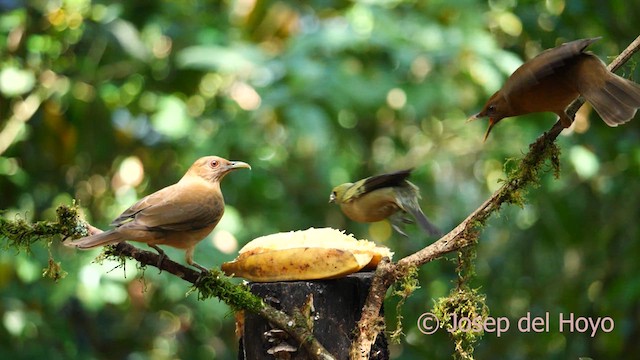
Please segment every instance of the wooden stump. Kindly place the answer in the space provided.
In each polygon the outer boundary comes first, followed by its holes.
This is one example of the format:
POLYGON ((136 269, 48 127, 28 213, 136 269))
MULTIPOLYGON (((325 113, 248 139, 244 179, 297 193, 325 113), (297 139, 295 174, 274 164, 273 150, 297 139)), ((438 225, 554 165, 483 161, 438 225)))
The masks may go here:
MULTIPOLYGON (((301 309, 310 304, 311 310, 310 317, 313 321, 313 332, 318 341, 333 355, 338 359, 347 359, 354 329, 370 287, 373 272, 354 274, 335 280, 262 283, 253 283, 249 285, 251 292, 259 296, 271 305, 289 314, 293 313, 294 309, 301 309)), ((304 349, 285 333, 275 328, 260 316, 246 312, 240 345, 238 360, 309 359, 304 349), (280 352, 280 357, 275 356, 274 352, 280 352)), ((388 359, 389 357, 385 335, 381 331, 372 350, 370 359, 388 359)))

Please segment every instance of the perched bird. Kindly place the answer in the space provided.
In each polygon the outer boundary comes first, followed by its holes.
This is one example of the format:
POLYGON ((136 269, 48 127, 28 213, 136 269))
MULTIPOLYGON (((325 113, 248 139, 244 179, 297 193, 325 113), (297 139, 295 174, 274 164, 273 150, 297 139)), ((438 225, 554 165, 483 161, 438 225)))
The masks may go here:
POLYGON ((175 184, 164 188, 143 198, 126 210, 110 224, 113 229, 65 243, 64 245, 85 249, 117 243, 128 240, 146 243, 158 251, 163 261, 164 253, 157 245, 166 245, 186 250, 186 263, 204 271, 209 270, 193 261, 193 254, 196 244, 206 237, 216 226, 224 213, 224 201, 220 186, 220 182, 227 173, 240 168, 251 168, 249 164, 238 161, 231 161, 215 156, 207 156, 196 160, 183 177, 175 184))
POLYGON ((490 98, 479 113, 471 117, 469 121, 489 116, 489 125, 484 138, 485 141, 493 127, 504 118, 538 112, 552 112, 558 115, 564 128, 571 126, 572 120, 565 112, 570 103, 580 95, 590 103, 606 124, 613 127, 631 121, 640 105, 640 86, 609 71, 601 60, 590 52, 585 52, 585 48, 601 38, 592 38, 572 41, 545 51, 523 64, 508 78, 503 87, 490 98))
POLYGON ((402 223, 409 222, 404 216, 407 212, 416 219, 420 227, 428 234, 432 236, 438 236, 441 232, 426 218, 417 201, 420 199, 419 188, 407 180, 412 170, 408 169, 390 173, 374 176, 351 183, 346 183, 336 186, 332 191, 329 202, 338 204, 345 215, 356 222, 376 222, 389 218, 394 229, 401 234, 406 236, 401 227, 402 223))

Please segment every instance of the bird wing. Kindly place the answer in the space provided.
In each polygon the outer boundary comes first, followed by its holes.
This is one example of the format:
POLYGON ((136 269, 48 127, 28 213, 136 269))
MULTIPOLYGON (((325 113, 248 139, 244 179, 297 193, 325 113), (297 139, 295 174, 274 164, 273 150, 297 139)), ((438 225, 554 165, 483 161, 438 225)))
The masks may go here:
POLYGON ((111 226, 125 226, 130 229, 182 231, 202 229, 218 222, 224 212, 224 203, 221 193, 210 195, 208 188, 198 192, 197 187, 189 190, 181 189, 179 184, 175 184, 143 198, 126 210, 112 222, 111 226))
POLYGON ((532 59, 528 61, 516 70, 506 82, 502 90, 504 94, 514 94, 527 89, 534 85, 538 84, 542 79, 555 73, 560 68, 566 65, 575 57, 583 52, 592 43, 600 39, 600 37, 572 41, 551 49, 545 50, 532 59))
POLYGON ((390 173, 373 176, 359 181, 349 188, 345 193, 344 199, 347 201, 351 200, 378 189, 388 187, 401 186, 411 173, 412 169, 406 169, 390 173))
POLYGON ((118 227, 134 220, 137 214, 141 212, 146 209, 159 205, 163 200, 165 194, 168 195, 172 192, 172 188, 176 185, 173 185, 162 189, 141 199, 126 210, 115 219, 111 222, 110 226, 118 227))

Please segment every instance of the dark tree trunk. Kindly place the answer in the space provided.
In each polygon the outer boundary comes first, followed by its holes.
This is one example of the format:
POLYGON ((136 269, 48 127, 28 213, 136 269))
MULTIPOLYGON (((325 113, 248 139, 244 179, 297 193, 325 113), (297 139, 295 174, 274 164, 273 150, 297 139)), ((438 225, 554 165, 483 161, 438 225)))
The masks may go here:
MULTIPOLYGON (((271 305, 291 315, 295 308, 299 311, 310 303, 311 307, 310 317, 313 323, 313 332, 317 340, 333 355, 338 359, 348 359, 348 354, 354 330, 370 287, 373 273, 369 272, 350 275, 343 278, 332 280, 265 283, 251 283, 249 286, 252 292, 262 298, 271 305)), ((305 359, 309 358, 302 347, 284 333, 275 329, 261 317, 255 314, 245 313, 245 317, 239 354, 239 360, 305 359)), ((369 359, 388 359, 387 342, 383 332, 380 332, 369 359)))

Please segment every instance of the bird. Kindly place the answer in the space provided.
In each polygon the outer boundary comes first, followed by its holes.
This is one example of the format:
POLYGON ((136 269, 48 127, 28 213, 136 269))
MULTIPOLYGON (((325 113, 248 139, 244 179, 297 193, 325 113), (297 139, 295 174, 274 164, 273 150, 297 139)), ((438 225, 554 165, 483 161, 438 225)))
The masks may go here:
POLYGON ((394 229, 399 233, 406 236, 401 227, 403 223, 410 222, 405 216, 408 212, 414 217, 421 228, 428 234, 432 236, 439 236, 440 232, 436 226, 431 223, 422 211, 418 202, 421 197, 417 186, 407 180, 412 170, 407 169, 389 173, 373 176, 351 183, 345 183, 334 187, 330 195, 329 202, 338 204, 345 215, 353 221, 367 223, 375 222, 389 219, 394 229))
POLYGON ((80 249, 88 249, 122 242, 127 240, 146 243, 160 254, 160 264, 166 255, 157 245, 165 245, 185 250, 186 263, 204 272, 210 271, 193 260, 194 247, 214 229, 224 214, 224 200, 220 185, 221 180, 231 171, 243 168, 251 169, 249 164, 239 161, 230 161, 217 156, 206 156, 197 159, 179 181, 141 199, 126 210, 111 223, 112 229, 75 240, 63 242, 68 246, 80 249))
POLYGON ((579 96, 583 96, 592 106, 606 124, 612 127, 631 121, 640 105, 640 86, 609 71, 601 60, 590 52, 584 52, 587 47, 602 37, 575 40, 544 51, 522 65, 507 79, 502 88, 492 95, 479 113, 470 117, 468 121, 489 117, 489 125, 484 137, 485 142, 494 126, 504 118, 538 112, 552 112, 558 115, 564 128, 569 127, 573 121, 566 113, 566 108, 579 96))

